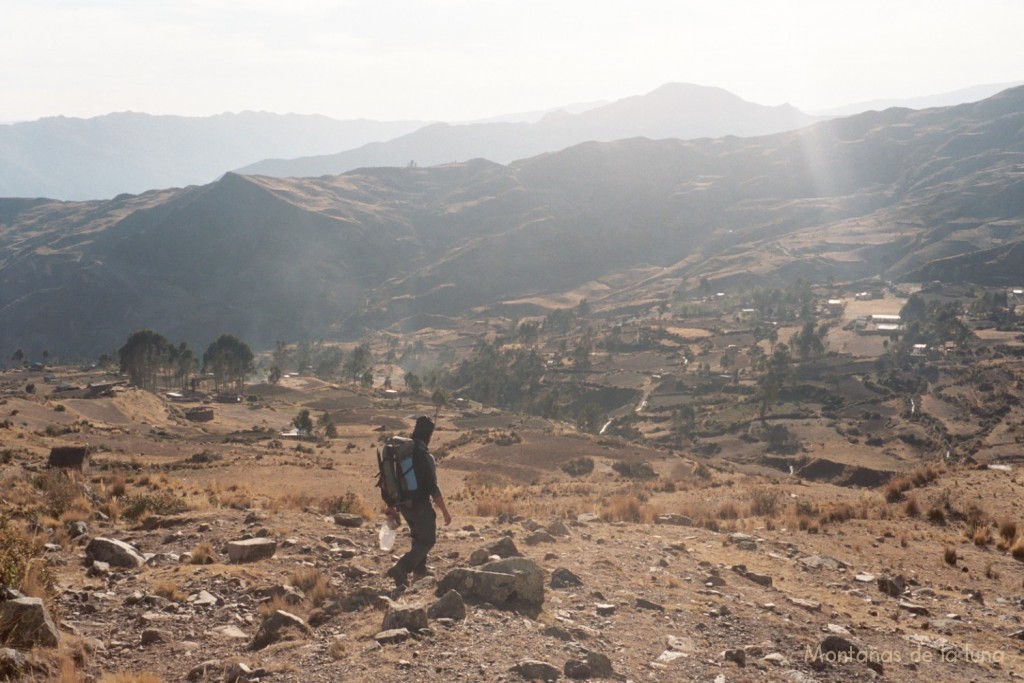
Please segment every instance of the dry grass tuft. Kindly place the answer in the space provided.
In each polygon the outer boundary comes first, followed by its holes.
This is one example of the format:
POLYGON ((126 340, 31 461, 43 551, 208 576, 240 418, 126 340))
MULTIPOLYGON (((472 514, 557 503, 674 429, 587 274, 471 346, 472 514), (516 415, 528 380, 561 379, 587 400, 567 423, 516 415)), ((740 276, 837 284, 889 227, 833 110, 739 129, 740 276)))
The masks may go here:
POLYGON ((773 518, 779 515, 782 505, 782 498, 780 492, 766 487, 758 487, 751 491, 750 512, 754 515, 769 518, 773 518))
POLYGON ((932 506, 927 513, 927 519, 936 524, 944 525, 946 522, 946 515, 944 509, 938 506, 932 506))
POLYGON ((180 602, 186 599, 187 596, 179 590, 177 586, 171 580, 165 580, 157 583, 153 586, 153 593, 158 596, 174 602, 180 602))
POLYGON ((331 642, 327 649, 327 655, 336 661, 344 659, 348 655, 346 643, 342 638, 335 637, 331 642))
POLYGON ((106 674, 100 679, 100 683, 163 683, 165 680, 156 674, 150 673, 124 673, 106 674))
POLYGON ((356 514, 365 519, 372 519, 376 513, 374 507, 358 494, 349 492, 341 496, 327 499, 321 503, 320 510, 325 514, 332 515, 342 513, 356 514))
POLYGON ((1004 540, 1007 547, 1011 545, 1016 538, 1018 530, 1017 523, 1011 520, 1003 520, 999 522, 999 533, 1002 539, 1004 540))
POLYGON ((632 496, 619 494, 608 498, 604 503, 604 508, 601 513, 602 519, 609 522, 619 521, 636 523, 644 521, 645 517, 641 502, 636 498, 632 496))
POLYGON ((303 566, 296 569, 289 574, 289 584, 305 592, 308 591, 319 583, 324 582, 324 575, 320 570, 314 567, 303 566))
POLYGON ((892 503, 896 503, 903 499, 904 494, 912 488, 913 484, 911 479, 907 477, 892 479, 885 485, 884 494, 887 502, 892 503))
POLYGON ((270 599, 261 603, 257 606, 257 611, 261 618, 266 619, 278 611, 285 611, 305 619, 306 614, 300 614, 297 612, 296 605, 290 604, 282 597, 276 595, 270 599))
POLYGON ((904 509, 905 514, 909 517, 918 517, 921 513, 921 509, 915 496, 910 496, 907 500, 904 509))
POLYGON ((1017 538, 1017 539, 1010 548, 1010 554, 1017 560, 1024 561, 1024 536, 1022 536, 1017 538))
POLYGON ((191 564, 198 565, 213 564, 216 560, 216 553, 211 543, 207 542, 203 542, 193 548, 190 561, 191 564))
POLYGON ((113 473, 109 479, 105 484, 105 494, 107 499, 123 497, 126 493, 127 487, 127 479, 125 473, 121 471, 118 471, 113 473))
POLYGON ((951 566, 956 566, 958 558, 957 552, 955 548, 951 546, 945 546, 943 554, 943 559, 945 563, 951 566))

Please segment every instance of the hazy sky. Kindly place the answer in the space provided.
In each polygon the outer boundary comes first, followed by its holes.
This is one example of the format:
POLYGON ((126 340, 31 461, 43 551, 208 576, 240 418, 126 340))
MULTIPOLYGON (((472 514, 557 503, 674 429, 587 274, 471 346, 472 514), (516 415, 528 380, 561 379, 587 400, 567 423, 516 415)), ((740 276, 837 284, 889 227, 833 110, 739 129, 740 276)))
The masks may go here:
POLYGON ((979 84, 1024 80, 1024 3, 1020 0, 703 0, 184 0, 0 0, 0 121, 29 120, 49 115, 88 116, 128 110, 162 114, 204 115, 251 110, 324 114, 339 118, 464 120, 645 93, 671 81, 722 87, 750 101, 771 105, 788 102, 808 111, 868 100, 931 95, 979 84))

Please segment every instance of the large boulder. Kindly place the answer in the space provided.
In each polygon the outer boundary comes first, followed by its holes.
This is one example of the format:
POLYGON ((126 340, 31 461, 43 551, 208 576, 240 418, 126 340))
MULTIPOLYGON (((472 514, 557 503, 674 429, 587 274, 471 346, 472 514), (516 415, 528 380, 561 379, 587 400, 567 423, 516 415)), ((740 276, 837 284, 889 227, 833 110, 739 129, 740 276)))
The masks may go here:
POLYGON ((232 563, 242 563, 253 562, 273 557, 277 548, 277 542, 272 539, 264 538, 254 538, 245 540, 235 541, 227 543, 227 552, 232 563))
POLYGON ((133 546, 120 540, 98 537, 91 540, 86 548, 86 556, 92 562, 104 562, 114 567, 137 568, 145 564, 146 558, 133 546))
POLYGON ((0 643, 19 649, 30 649, 37 646, 56 647, 59 641, 59 633, 53 621, 47 612, 41 599, 33 597, 24 597, 0 602, 0 643))
POLYGON ((483 601, 502 607, 516 607, 521 606, 538 607, 542 605, 544 600, 544 572, 535 561, 519 557, 490 562, 478 568, 460 567, 452 570, 439 582, 437 591, 440 596, 453 589, 466 599, 483 601))
POLYGON ((456 590, 450 590, 443 594, 440 599, 429 608, 427 613, 429 618, 434 620, 444 618, 448 618, 458 620, 462 620, 466 618, 466 610, 464 602, 461 595, 456 590))
POLYGON ((511 537, 505 536, 500 539, 473 551, 469 559, 470 566, 477 566, 485 564, 493 556, 504 558, 514 557, 521 555, 511 537))
POLYGON ((411 632, 417 632, 427 627, 428 622, 426 609, 419 605, 400 605, 392 602, 384 617, 381 630, 386 631, 404 628, 411 632))

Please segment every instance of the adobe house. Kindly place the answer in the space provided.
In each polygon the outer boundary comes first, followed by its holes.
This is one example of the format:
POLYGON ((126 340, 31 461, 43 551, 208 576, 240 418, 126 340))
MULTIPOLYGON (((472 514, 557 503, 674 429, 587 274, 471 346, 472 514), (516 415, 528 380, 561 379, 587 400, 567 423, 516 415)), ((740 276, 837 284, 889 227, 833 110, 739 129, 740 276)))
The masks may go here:
POLYGON ((51 468, 72 469, 82 473, 88 464, 89 449, 88 446, 61 446, 59 447, 53 447, 50 452, 47 466, 51 468))

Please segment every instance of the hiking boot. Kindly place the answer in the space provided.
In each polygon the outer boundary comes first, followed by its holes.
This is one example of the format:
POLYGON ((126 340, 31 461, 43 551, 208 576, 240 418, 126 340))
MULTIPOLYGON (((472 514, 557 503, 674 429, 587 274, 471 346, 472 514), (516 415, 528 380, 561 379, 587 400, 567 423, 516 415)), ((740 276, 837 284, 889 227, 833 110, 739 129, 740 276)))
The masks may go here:
POLYGON ((432 568, 423 564, 422 566, 415 568, 412 573, 415 580, 419 580, 428 577, 434 576, 434 572, 432 568))
POLYGON ((397 588, 402 589, 407 588, 410 584, 410 583, 407 573, 397 564, 395 564, 384 574, 394 580, 397 588))

